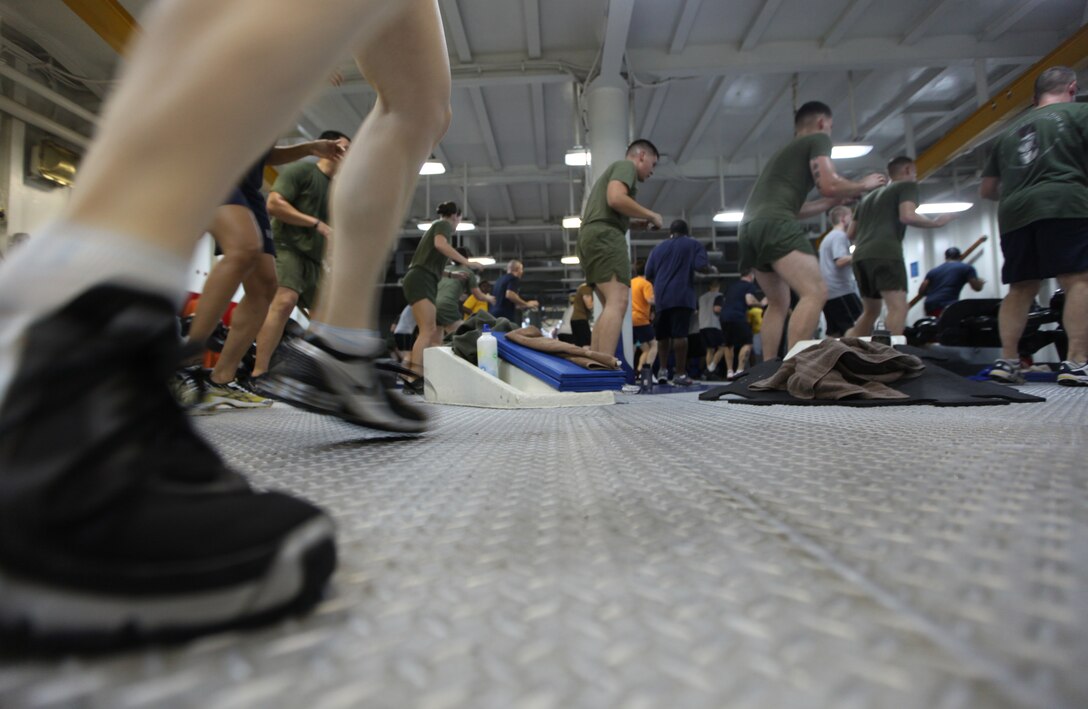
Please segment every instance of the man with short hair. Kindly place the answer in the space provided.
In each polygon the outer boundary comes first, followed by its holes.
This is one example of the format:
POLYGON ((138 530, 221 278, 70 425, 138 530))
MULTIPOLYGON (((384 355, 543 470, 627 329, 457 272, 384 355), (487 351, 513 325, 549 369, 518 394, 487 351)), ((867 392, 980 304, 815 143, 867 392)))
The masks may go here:
POLYGON ((609 165, 594 184, 587 199, 578 236, 576 252, 587 281, 603 305, 592 331, 591 349, 609 354, 616 352, 630 296, 631 266, 625 235, 629 228, 661 228, 663 224, 661 215, 638 204, 635 199, 638 184, 651 177, 660 153, 651 141, 639 139, 629 145, 624 158, 609 165))
POLYGON ((957 217, 952 213, 930 218, 918 213, 919 197, 916 166, 912 158, 900 156, 888 162, 889 184, 866 195, 859 204, 847 234, 854 240, 853 267, 863 302, 863 312, 846 335, 858 337, 871 335, 883 305, 887 307, 886 328, 892 335, 903 335, 907 313, 907 276, 902 244, 907 226, 927 229, 940 228, 957 217))
POLYGON ((961 250, 955 247, 950 247, 945 252, 945 262, 929 271, 918 288, 918 295, 925 295, 924 308, 926 315, 938 318, 946 307, 960 299, 960 293, 965 285, 970 284, 973 290, 977 292, 981 291, 985 283, 978 275, 974 267, 962 261, 961 250))
MULTIPOLYGON (((327 242, 332 238, 332 230, 328 222, 328 204, 332 181, 340 164, 340 157, 322 157, 317 162, 301 161, 287 166, 278 175, 270 191, 267 201, 275 250, 275 267, 278 286, 256 339, 257 348, 252 376, 259 391, 263 391, 259 378, 267 372, 272 355, 282 338, 285 326, 296 306, 309 309, 315 305, 317 291, 322 279, 327 242)), ((350 138, 339 131, 328 130, 321 133, 320 140, 334 140, 345 152, 350 145, 350 138)))
POLYGON ((742 272, 756 268, 755 278, 769 301, 762 329, 765 352, 774 357, 779 350, 792 289, 800 298, 791 316, 787 342, 790 347, 813 334, 826 298, 827 288, 820 274, 818 261, 805 229, 797 222, 826 211, 843 200, 855 197, 884 184, 884 176, 872 174, 857 182, 839 176, 830 158, 831 148, 832 111, 826 104, 813 101, 802 105, 795 114, 795 138, 769 160, 757 179, 744 210, 744 217, 739 229, 740 267, 742 272), (807 202, 805 198, 815 185, 822 198, 807 202))
POLYGON ((833 337, 840 337, 851 328, 862 311, 862 304, 859 296, 851 265, 852 261, 849 239, 846 231, 852 220, 851 208, 841 205, 831 209, 829 215, 833 228, 823 239, 819 248, 820 271, 828 289, 828 299, 823 308, 826 324, 826 335, 833 337))
POLYGON ((524 267, 521 261, 514 259, 508 262, 506 272, 495 282, 492 293, 494 300, 490 308, 490 313, 496 317, 504 317, 515 323, 520 323, 521 319, 517 311, 521 309, 534 309, 540 304, 535 300, 526 301, 519 295, 520 279, 524 272, 524 267))
POLYGON ((706 272, 711 270, 705 247, 689 235, 688 224, 679 218, 671 223, 669 237, 654 248, 648 257, 645 268, 646 278, 653 284, 657 314, 655 334, 658 341, 659 383, 667 371, 669 352, 674 352, 676 372, 673 382, 680 386, 690 386, 693 382, 686 372, 688 347, 687 338, 693 313, 697 304, 694 282, 695 271, 706 272))
POLYGON ((1059 369, 1058 383, 1070 386, 1088 386, 1088 105, 1076 103, 1077 87, 1076 73, 1071 68, 1058 66, 1043 71, 1035 82, 1035 107, 1013 122, 997 140, 984 171, 980 192, 983 198, 999 201, 998 212, 1003 256, 1002 281, 1010 286, 999 312, 999 329, 1003 352, 989 378, 1008 383, 1021 383, 1018 344, 1042 279, 1056 277, 1066 296, 1062 323, 1068 337, 1068 352, 1059 369))

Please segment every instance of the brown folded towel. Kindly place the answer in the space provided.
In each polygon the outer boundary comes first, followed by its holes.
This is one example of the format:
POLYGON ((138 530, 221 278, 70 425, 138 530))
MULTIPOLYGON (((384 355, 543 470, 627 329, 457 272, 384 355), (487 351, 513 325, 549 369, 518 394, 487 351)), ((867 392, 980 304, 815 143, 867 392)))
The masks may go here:
POLYGON ((918 376, 925 367, 918 357, 899 352, 890 346, 854 338, 843 338, 839 340, 828 339, 803 351, 791 359, 784 361, 778 371, 770 377, 750 385, 750 389, 786 390, 795 398, 836 400, 852 397, 864 399, 897 399, 910 397, 884 384, 918 376))
POLYGON ((505 334, 508 340, 515 343, 532 349, 561 357, 589 370, 616 370, 620 368, 619 361, 613 356, 591 350, 587 347, 581 347, 558 340, 545 337, 539 328, 531 325, 505 334))

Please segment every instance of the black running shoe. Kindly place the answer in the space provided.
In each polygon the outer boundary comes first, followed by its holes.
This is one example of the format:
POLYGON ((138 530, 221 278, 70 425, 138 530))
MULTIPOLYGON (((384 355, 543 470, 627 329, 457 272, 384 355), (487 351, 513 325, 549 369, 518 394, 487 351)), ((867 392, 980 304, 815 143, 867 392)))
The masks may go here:
POLYGON ((332 415, 358 425, 386 431, 404 433, 421 433, 426 430, 427 416, 421 408, 409 403, 395 391, 394 373, 376 368, 377 357, 353 356, 335 351, 310 334, 281 345, 261 389, 274 399, 317 413, 332 415))
POLYGON ((0 360, 14 372, 0 410, 0 646, 61 651, 110 648, 153 640, 181 639, 230 627, 247 626, 308 609, 319 600, 336 561, 332 520, 316 507, 283 494, 255 492, 198 437, 166 386, 179 354, 172 305, 165 299, 119 287, 103 286, 90 290, 59 311, 31 324, 19 341, 19 351, 0 351, 0 360))

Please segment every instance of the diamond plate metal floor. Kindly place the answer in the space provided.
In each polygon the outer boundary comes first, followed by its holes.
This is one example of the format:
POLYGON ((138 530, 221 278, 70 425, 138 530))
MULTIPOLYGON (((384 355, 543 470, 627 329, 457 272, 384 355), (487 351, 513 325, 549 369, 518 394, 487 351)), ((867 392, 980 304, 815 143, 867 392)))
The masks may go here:
POLYGON ((435 406, 435 430, 419 439, 386 437, 278 405, 267 411, 226 413, 197 422, 230 460, 262 486, 287 488, 327 506, 339 523, 341 564, 328 599, 313 615, 257 632, 221 635, 180 647, 96 659, 11 663, 0 667, 0 707, 302 707, 326 709, 353 707, 649 708, 656 707, 881 707, 943 709, 974 707, 1082 707, 1088 704, 1088 391, 1036 384, 1047 403, 953 409, 760 407, 698 401, 695 394, 621 398, 615 407, 512 412, 435 406))

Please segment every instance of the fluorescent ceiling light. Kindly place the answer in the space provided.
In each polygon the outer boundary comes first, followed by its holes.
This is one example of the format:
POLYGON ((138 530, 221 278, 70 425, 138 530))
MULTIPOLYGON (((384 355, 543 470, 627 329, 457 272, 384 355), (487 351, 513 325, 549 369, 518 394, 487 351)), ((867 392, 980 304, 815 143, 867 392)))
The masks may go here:
POLYGON ((579 215, 572 215, 562 218, 562 227, 566 229, 578 229, 581 225, 581 219, 579 215))
POLYGON ((916 211, 920 214, 933 214, 956 213, 966 211, 972 207, 974 203, 968 202, 946 202, 944 203, 929 203, 920 205, 916 211))
POLYGON ((486 266, 494 265, 496 262, 494 258, 487 256, 483 256, 479 257, 474 257, 467 259, 471 262, 480 264, 486 266))
MULTIPOLYGON (((456 231, 472 231, 476 229, 475 223, 466 220, 463 221, 457 226, 456 231)), ((421 231, 426 232, 434 222, 417 222, 417 228, 421 231)))
POLYGON ((580 146, 575 146, 565 153, 565 164, 569 166, 583 167, 591 164, 591 155, 589 150, 580 146))
POLYGON ((743 217, 743 211, 725 211, 723 210, 714 215, 713 221, 721 223, 738 223, 742 221, 743 217))
POLYGON ((873 146, 869 144, 842 144, 838 145, 834 145, 831 154, 831 159, 848 159, 860 157, 868 154, 872 151, 873 146))
POLYGON ((579 257, 575 255, 565 256, 561 258, 561 263, 568 265, 576 265, 580 263, 579 257))
POLYGON ((444 164, 436 159, 431 158, 424 162, 421 166, 419 173, 421 175, 435 175, 444 174, 446 171, 444 164))

